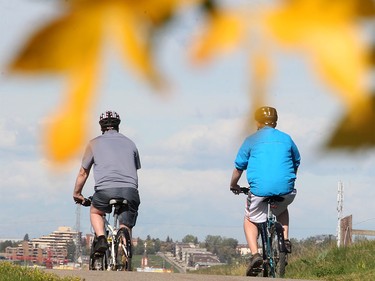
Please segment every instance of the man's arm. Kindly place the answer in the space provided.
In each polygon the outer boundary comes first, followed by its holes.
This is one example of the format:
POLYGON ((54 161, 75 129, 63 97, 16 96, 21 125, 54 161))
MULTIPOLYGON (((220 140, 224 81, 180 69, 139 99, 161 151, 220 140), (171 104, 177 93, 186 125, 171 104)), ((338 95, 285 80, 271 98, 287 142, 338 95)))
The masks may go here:
POLYGON ((238 182, 243 172, 244 171, 236 168, 233 171, 231 180, 230 185, 230 190, 235 193, 238 194, 240 193, 240 185, 239 187, 238 182))
POLYGON ((90 170, 85 168, 81 167, 77 176, 75 185, 73 193, 73 198, 76 203, 79 203, 83 201, 84 199, 83 195, 81 193, 83 189, 85 183, 89 175, 90 170))

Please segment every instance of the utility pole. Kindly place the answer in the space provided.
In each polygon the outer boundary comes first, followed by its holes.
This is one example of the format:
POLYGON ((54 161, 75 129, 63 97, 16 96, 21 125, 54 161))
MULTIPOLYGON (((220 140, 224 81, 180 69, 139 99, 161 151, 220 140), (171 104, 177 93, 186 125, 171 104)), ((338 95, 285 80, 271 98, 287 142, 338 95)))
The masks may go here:
POLYGON ((81 205, 79 204, 77 204, 76 209, 76 223, 75 228, 76 232, 75 243, 76 248, 75 251, 75 255, 74 260, 75 264, 83 262, 81 257, 82 253, 81 241, 80 222, 80 217, 81 205))
POLYGON ((340 180, 338 183, 337 208, 338 216, 337 235, 337 246, 340 247, 341 243, 341 221, 343 212, 344 190, 343 184, 340 180))

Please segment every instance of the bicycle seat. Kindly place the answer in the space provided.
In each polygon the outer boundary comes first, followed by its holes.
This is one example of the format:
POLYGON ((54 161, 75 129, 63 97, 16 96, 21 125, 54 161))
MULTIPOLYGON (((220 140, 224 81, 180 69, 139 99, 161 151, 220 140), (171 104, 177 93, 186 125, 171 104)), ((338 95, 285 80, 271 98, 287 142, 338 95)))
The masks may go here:
POLYGON ((280 196, 271 196, 266 198, 262 201, 265 202, 269 203, 276 202, 280 202, 284 201, 284 198, 280 196))
POLYGON ((129 202, 125 199, 111 199, 109 202, 110 205, 127 205, 128 203, 129 202))

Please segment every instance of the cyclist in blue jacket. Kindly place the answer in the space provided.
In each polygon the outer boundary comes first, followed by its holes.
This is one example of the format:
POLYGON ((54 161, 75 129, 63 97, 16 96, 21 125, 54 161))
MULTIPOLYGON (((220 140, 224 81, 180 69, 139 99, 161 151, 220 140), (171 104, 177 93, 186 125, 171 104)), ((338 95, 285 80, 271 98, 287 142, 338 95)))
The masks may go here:
POLYGON ((119 132, 120 116, 114 111, 107 111, 100 116, 99 123, 103 134, 91 140, 87 146, 82 160, 82 164, 77 177, 73 193, 73 198, 76 203, 81 203, 84 199, 81 193, 91 170, 93 167, 95 183, 95 192, 93 196, 90 211, 90 218, 92 226, 98 239, 93 252, 105 252, 108 246, 104 233, 104 227, 103 214, 112 212, 112 208, 109 204, 110 199, 127 199, 128 205, 120 210, 119 218, 120 228, 126 227, 131 235, 131 230, 135 226, 140 202, 138 190, 138 179, 137 170, 141 168, 140 159, 137 147, 134 142, 119 132))
POLYGON ((257 224, 267 221, 267 203, 263 202, 264 197, 277 195, 285 198, 282 202, 277 202, 277 208, 273 209, 273 213, 277 216, 277 220, 283 225, 286 242, 286 247, 290 250, 291 246, 288 238, 289 216, 287 207, 294 199, 296 195, 296 191, 294 187, 297 171, 300 164, 300 155, 297 147, 289 135, 276 129, 277 122, 278 118, 276 108, 264 106, 258 109, 255 113, 255 119, 257 122, 257 132, 247 137, 238 151, 230 184, 230 190, 236 194, 240 193, 240 188, 238 182, 245 169, 250 189, 245 210, 244 228, 246 239, 252 254, 249 266, 247 270, 247 275, 251 275, 253 268, 260 267, 263 262, 262 257, 259 255, 257 242, 258 232, 257 224))

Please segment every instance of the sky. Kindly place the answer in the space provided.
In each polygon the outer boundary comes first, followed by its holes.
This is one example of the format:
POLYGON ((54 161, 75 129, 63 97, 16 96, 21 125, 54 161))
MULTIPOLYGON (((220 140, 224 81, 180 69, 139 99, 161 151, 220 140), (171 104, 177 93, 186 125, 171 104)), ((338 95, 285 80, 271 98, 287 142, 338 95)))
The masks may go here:
MULTIPOLYGON (((123 119, 119 130, 136 142, 141 158, 142 168, 139 172, 139 189, 141 200, 137 224, 133 231, 135 237, 171 238, 179 241, 189 233, 203 241, 208 234, 237 239, 241 243, 245 242, 242 225, 246 196, 233 194, 228 190, 237 150, 246 136, 256 130, 245 123, 250 105, 248 94, 251 85, 244 52, 238 52, 219 58, 208 64, 198 67, 190 62, 187 56, 187 50, 197 28, 196 16, 188 14, 159 36, 155 62, 170 84, 168 97, 158 93, 120 62, 116 53, 108 49, 103 60, 102 79, 91 122, 88 126, 91 139, 100 134, 98 119, 101 112, 111 109, 117 111, 123 119)), ((78 208, 71 198, 82 155, 80 153, 60 169, 53 168, 43 152, 41 141, 43 126, 64 98, 64 79, 55 75, 31 76, 8 75, 6 67, 30 35, 58 13, 54 1, 36 0, 0 0, 0 239, 22 239, 27 232, 32 239, 49 234, 61 226, 76 227, 78 209, 80 213, 80 230, 84 233, 91 233, 88 208, 78 208)), ((290 237, 300 239, 321 234, 337 234, 337 192, 339 180, 344 184, 344 216, 353 214, 353 229, 375 229, 375 205, 370 202, 375 196, 374 182, 375 150, 370 149, 353 152, 343 151, 326 151, 322 146, 334 129, 338 117, 343 111, 343 105, 332 90, 323 85, 305 58, 298 54, 279 50, 275 55, 275 75, 269 87, 269 105, 276 107, 279 115, 278 129, 291 135, 299 149, 302 159, 296 183, 298 195, 290 208, 290 237)), ((91 175, 83 191, 84 196, 92 195, 94 182, 91 175)), ((246 185, 246 178, 239 180, 242 186, 246 185)))

